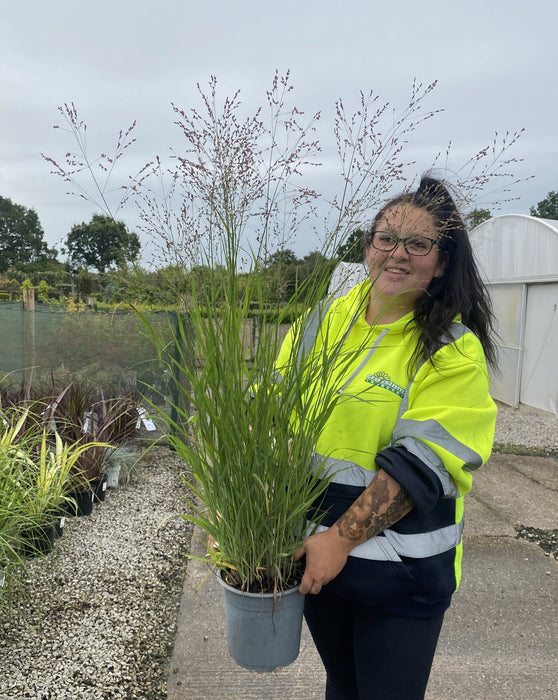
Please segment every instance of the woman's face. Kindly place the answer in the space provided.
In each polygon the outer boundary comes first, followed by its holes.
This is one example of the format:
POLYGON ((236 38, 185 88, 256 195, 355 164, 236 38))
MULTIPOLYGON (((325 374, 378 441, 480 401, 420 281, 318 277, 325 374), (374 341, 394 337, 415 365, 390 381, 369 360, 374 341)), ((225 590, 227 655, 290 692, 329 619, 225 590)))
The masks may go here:
MULTIPOLYGON (((366 251, 366 261, 373 287, 373 295, 382 298, 386 303, 394 299, 397 308, 403 315, 414 309, 416 302, 425 292, 433 278, 439 278, 443 273, 448 261, 448 253, 433 245, 429 253, 423 256, 409 255, 401 242, 394 250, 387 252, 378 250, 370 244, 366 251)), ((433 216, 423 209, 411 204, 401 204, 388 209, 377 223, 375 230, 389 233, 403 239, 415 236, 424 236, 438 241, 438 233, 433 216)))

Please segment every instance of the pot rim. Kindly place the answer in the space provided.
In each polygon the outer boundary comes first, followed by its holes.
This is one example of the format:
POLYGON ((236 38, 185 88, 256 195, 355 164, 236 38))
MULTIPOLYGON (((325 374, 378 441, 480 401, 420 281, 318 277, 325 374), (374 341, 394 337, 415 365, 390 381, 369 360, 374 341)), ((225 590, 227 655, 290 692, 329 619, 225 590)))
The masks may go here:
POLYGON ((298 592, 300 588, 300 584, 298 584, 294 587, 288 588, 284 590, 275 592, 254 593, 246 591, 243 591, 226 583, 223 579, 222 570, 217 570, 217 577, 220 584, 224 589, 232 592, 238 595, 253 598, 276 598, 276 599, 298 592))

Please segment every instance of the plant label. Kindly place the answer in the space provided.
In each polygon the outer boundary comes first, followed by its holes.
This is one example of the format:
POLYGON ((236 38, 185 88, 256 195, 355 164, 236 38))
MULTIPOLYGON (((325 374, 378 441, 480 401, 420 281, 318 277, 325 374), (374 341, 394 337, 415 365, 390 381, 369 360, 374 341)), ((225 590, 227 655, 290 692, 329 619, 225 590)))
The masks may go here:
POLYGON ((140 418, 137 422, 136 427, 138 430, 142 422, 143 422, 145 429, 149 431, 153 431, 156 430, 156 426, 147 413, 144 407, 139 407, 137 410, 140 418))

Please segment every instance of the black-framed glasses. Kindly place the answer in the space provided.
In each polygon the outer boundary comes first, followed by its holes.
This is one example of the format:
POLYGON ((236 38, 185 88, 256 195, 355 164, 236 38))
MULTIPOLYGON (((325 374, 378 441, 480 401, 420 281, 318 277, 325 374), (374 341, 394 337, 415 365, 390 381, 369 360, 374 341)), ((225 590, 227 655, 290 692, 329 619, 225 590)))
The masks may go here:
POLYGON ((376 249, 385 252, 390 252, 396 249, 402 243, 407 253, 414 256, 425 256, 430 253, 434 244, 443 250, 444 246, 436 240, 425 236, 417 235, 401 238, 395 234, 387 231, 373 231, 371 245, 376 249))

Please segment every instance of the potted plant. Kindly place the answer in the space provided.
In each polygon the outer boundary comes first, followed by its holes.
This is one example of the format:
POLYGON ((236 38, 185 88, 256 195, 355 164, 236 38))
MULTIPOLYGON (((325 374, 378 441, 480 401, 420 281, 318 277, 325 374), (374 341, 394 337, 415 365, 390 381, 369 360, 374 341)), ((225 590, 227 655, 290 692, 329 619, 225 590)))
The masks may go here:
POLYGON ((138 456, 134 448, 125 445, 112 448, 106 451, 103 462, 103 470, 107 477, 107 488, 109 489, 117 487, 121 481, 125 481, 138 460, 138 456))
POLYGON ((170 440, 174 449, 191 468, 193 478, 186 480, 197 498, 194 515, 183 515, 206 531, 215 545, 208 547, 208 555, 219 574, 225 593, 231 654, 240 665, 256 670, 268 670, 292 662, 298 654, 302 616, 303 597, 296 592, 301 575, 300 564, 293 558, 307 534, 307 514, 330 483, 324 465, 314 458, 314 444, 340 395, 326 375, 332 362, 350 362, 349 357, 324 357, 320 351, 304 352, 305 327, 312 322, 313 315, 299 322, 292 352, 280 368, 274 364, 280 339, 276 322, 264 325, 255 359, 247 364, 241 324, 247 318, 247 306, 228 307, 224 316, 220 304, 204 304, 203 309, 194 302, 190 313, 196 345, 207 359, 201 368, 190 363, 183 324, 179 323, 177 345, 185 351, 166 358, 174 376, 181 377, 178 386, 183 401, 177 401, 177 420, 170 422, 170 440), (182 408, 188 402, 196 413, 192 418, 182 408), (290 616, 283 623, 282 612, 290 616), (288 637, 283 647, 282 633, 288 637), (283 378, 278 384, 278 370, 283 378))
POLYGON ((20 457, 15 446, 16 440, 14 430, 3 419, 0 423, 0 608, 9 608, 12 579, 13 571, 24 567, 24 559, 21 552, 21 531, 18 525, 21 521, 23 510, 21 502, 21 490, 17 480, 20 472, 20 457))
POLYGON ((73 497, 77 505, 77 514, 84 515, 91 512, 94 500, 104 500, 107 481, 104 466, 107 450, 131 439, 135 432, 138 415, 137 408, 139 400, 135 393, 129 392, 107 397, 101 389, 82 382, 74 381, 60 392, 49 410, 49 418, 62 438, 75 446, 88 445, 87 449, 82 451, 72 465, 72 475, 73 497))
POLYGON ((76 465, 89 450, 104 449, 110 446, 96 442, 67 444, 63 442, 58 432, 49 437, 44 429, 39 446, 30 451, 22 478, 23 492, 22 503, 26 518, 30 553, 45 553, 54 540, 55 534, 60 534, 65 513, 77 508, 72 495, 72 483, 75 479, 76 465))
POLYGON ((15 408, 2 414, 3 431, 0 440, 0 448, 6 464, 3 475, 4 485, 11 484, 12 490, 11 520, 17 524, 19 535, 19 544, 26 555, 42 554, 50 550, 54 541, 56 521, 64 504, 74 504, 69 494, 76 463, 88 450, 105 446, 99 443, 64 444, 58 433, 50 434, 44 426, 41 435, 37 435, 38 422, 34 422, 27 431, 22 430, 28 422, 30 408, 26 406, 23 410, 15 408))
MULTIPOLYGON (((95 472, 94 483, 102 484, 102 495, 109 484, 109 470, 113 488, 117 481, 123 461, 129 462, 129 454, 136 451, 124 447, 136 434, 138 422, 140 418, 139 408, 140 402, 139 396, 135 390, 108 396, 100 389, 98 399, 89 412, 88 430, 93 437, 111 445, 110 449, 103 447, 97 447, 84 456, 84 465, 93 465, 95 472)), ((93 471, 89 467, 88 472, 93 471)))
POLYGON ((5 543, 10 549, 25 550, 31 539, 39 536, 39 529, 45 534, 49 525, 39 520, 36 508, 29 507, 36 494, 36 487, 30 475, 34 468, 34 463, 31 458, 30 450, 35 440, 34 430, 30 429, 24 430, 29 417, 29 408, 22 409, 15 407, 2 413, 1 421, 0 450, 2 458, 1 474, 4 510, 3 517, 5 543), (6 532, 12 533, 6 538, 6 532))
MULTIPOLYGON (((217 115, 214 99, 206 99, 208 114, 205 124, 194 123, 202 117, 178 113, 184 132, 191 145, 192 159, 180 159, 179 177, 195 201, 198 221, 205 220, 207 228, 197 236, 205 244, 194 248, 200 255, 184 305, 188 312, 177 317, 173 342, 144 321, 175 384, 171 415, 160 413, 168 423, 172 447, 191 469, 192 478, 186 480, 196 497, 195 514, 182 516, 198 525, 209 535, 208 556, 219 575, 225 594, 231 655, 240 665, 263 672, 292 662, 298 654, 304 597, 296 590, 301 577, 300 563, 293 558, 307 535, 307 514, 328 486, 327 467, 313 456, 315 443, 340 395, 328 378, 334 364, 351 362, 350 356, 308 347, 306 330, 321 322, 322 306, 298 319, 294 327, 292 349, 279 367, 275 363, 285 325, 325 294, 331 265, 319 265, 286 296, 269 290, 277 280, 270 272, 270 247, 276 222, 285 212, 281 209, 284 200, 312 203, 300 190, 289 190, 288 173, 296 172, 312 147, 302 136, 274 160, 273 147, 261 147, 259 140, 267 135, 257 120, 240 124, 232 114, 239 104, 227 101, 222 117, 217 115), (256 248, 247 250, 244 238, 252 216, 259 234, 256 248), (280 621, 284 610, 298 620, 280 621)), ((278 131, 283 108, 280 85, 277 81, 269 98, 278 131)))

